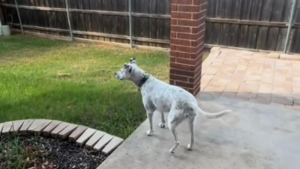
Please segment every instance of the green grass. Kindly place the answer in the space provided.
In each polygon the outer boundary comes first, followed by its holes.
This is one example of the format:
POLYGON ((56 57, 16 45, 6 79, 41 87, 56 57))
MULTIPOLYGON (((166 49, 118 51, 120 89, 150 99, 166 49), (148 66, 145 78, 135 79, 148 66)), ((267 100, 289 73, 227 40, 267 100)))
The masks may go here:
POLYGON ((12 140, 13 141, 7 142, 0 142, 0 168, 4 167, 4 166, 9 169, 11 169, 16 168, 14 169, 24 168, 26 158, 25 151, 21 146, 20 140, 17 137, 12 140))
POLYGON ((118 71, 129 58, 135 56, 140 67, 162 80, 168 82, 168 74, 169 62, 168 53, 140 50, 133 50, 125 48, 66 42, 26 36, 15 36, 7 38, 0 37, 0 122, 22 119, 33 118, 38 118, 55 119, 89 126, 125 138, 147 117, 141 101, 141 96, 136 87, 131 82, 121 82, 115 79, 114 72, 118 71), (71 77, 59 77, 59 73, 69 73, 71 77))

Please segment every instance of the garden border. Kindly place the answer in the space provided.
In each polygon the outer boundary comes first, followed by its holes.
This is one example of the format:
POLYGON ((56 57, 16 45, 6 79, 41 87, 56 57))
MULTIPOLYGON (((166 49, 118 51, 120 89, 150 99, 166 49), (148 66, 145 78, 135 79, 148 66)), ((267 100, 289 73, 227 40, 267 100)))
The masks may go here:
POLYGON ((106 155, 109 155, 115 150, 123 143, 124 139, 109 134, 103 131, 97 130, 86 126, 59 121, 55 120, 43 119, 25 119, 23 120, 19 120, 11 121, 0 123, 0 137, 5 134, 22 133, 20 134, 26 133, 30 133, 34 135, 37 135, 65 140, 69 142, 74 142, 78 145, 82 147, 86 147, 87 149, 91 149, 101 152, 106 155))

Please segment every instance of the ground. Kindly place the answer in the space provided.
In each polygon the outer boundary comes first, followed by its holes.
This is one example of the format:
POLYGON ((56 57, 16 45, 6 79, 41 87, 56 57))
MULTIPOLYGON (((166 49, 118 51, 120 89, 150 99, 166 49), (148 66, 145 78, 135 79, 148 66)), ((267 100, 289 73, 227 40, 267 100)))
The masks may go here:
POLYGON ((0 169, 19 169, 23 168, 30 169, 37 169, 70 168, 74 169, 89 168, 96 168, 108 157, 100 152, 86 149, 78 146, 74 143, 70 143, 66 141, 57 139, 40 137, 41 136, 34 137, 30 134, 26 134, 18 135, 11 134, 1 136, 0 149, 0 169))
POLYGON ((137 89, 133 84, 120 82, 114 78, 114 72, 118 71, 129 58, 135 56, 141 67, 163 80, 168 81, 168 74, 169 60, 167 52, 163 52, 140 50, 133 50, 126 48, 112 47, 78 43, 73 43, 26 36, 15 36, 7 38, 0 37, 0 122, 30 118, 34 118, 57 119, 63 121, 84 125, 105 131, 111 134, 124 138, 130 135, 135 128, 146 118, 142 104, 140 94, 137 89))
MULTIPOLYGON (((202 90, 196 97, 201 108, 206 111, 215 112, 231 108, 232 112, 215 119, 205 118, 201 115, 196 118, 195 131, 195 144, 192 152, 186 149, 187 145, 190 141, 190 132, 186 120, 177 128, 178 138, 181 143, 173 155, 168 151, 174 145, 174 138, 169 129, 162 129, 154 124, 154 134, 151 138, 145 134, 149 127, 149 123, 147 119, 117 150, 100 165, 97 169, 123 169, 142 168, 147 169, 156 168, 175 169, 173 168, 196 169, 284 169, 299 169, 300 164, 299 160, 300 152, 300 133, 299 92, 299 61, 269 58, 270 54, 237 50, 223 50, 216 52, 212 51, 204 63, 201 83, 202 90)), ((160 121, 160 114, 155 112, 153 122, 157 125, 160 121)))

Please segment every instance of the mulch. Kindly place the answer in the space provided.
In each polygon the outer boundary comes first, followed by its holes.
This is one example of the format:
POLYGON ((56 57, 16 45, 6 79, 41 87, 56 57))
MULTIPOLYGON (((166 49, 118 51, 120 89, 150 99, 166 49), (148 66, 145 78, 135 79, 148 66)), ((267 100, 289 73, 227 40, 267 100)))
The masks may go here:
POLYGON ((3 150, 3 145, 10 145, 9 143, 15 142, 16 139, 19 140, 19 145, 22 152, 22 159, 24 163, 24 168, 29 169, 95 169, 105 160, 107 156, 99 152, 93 150, 89 150, 78 146, 74 143, 72 143, 58 139, 48 138, 26 134, 27 135, 1 135, 0 140, 2 147, 0 150, 0 169, 9 169, 8 159, 5 159, 8 153, 8 151, 12 151, 12 147, 7 146, 3 150))

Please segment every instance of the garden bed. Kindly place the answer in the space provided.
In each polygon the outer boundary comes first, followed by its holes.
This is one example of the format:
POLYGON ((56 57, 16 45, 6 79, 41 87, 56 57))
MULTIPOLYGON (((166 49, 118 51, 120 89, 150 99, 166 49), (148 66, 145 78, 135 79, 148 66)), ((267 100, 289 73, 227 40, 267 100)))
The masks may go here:
POLYGON ((22 168, 43 169, 95 169, 105 160, 107 156, 98 151, 89 150, 78 146, 74 143, 67 142, 59 139, 47 138, 39 136, 35 136, 28 134, 24 134, 20 135, 2 135, 0 139, 0 169, 20 169, 22 168))

